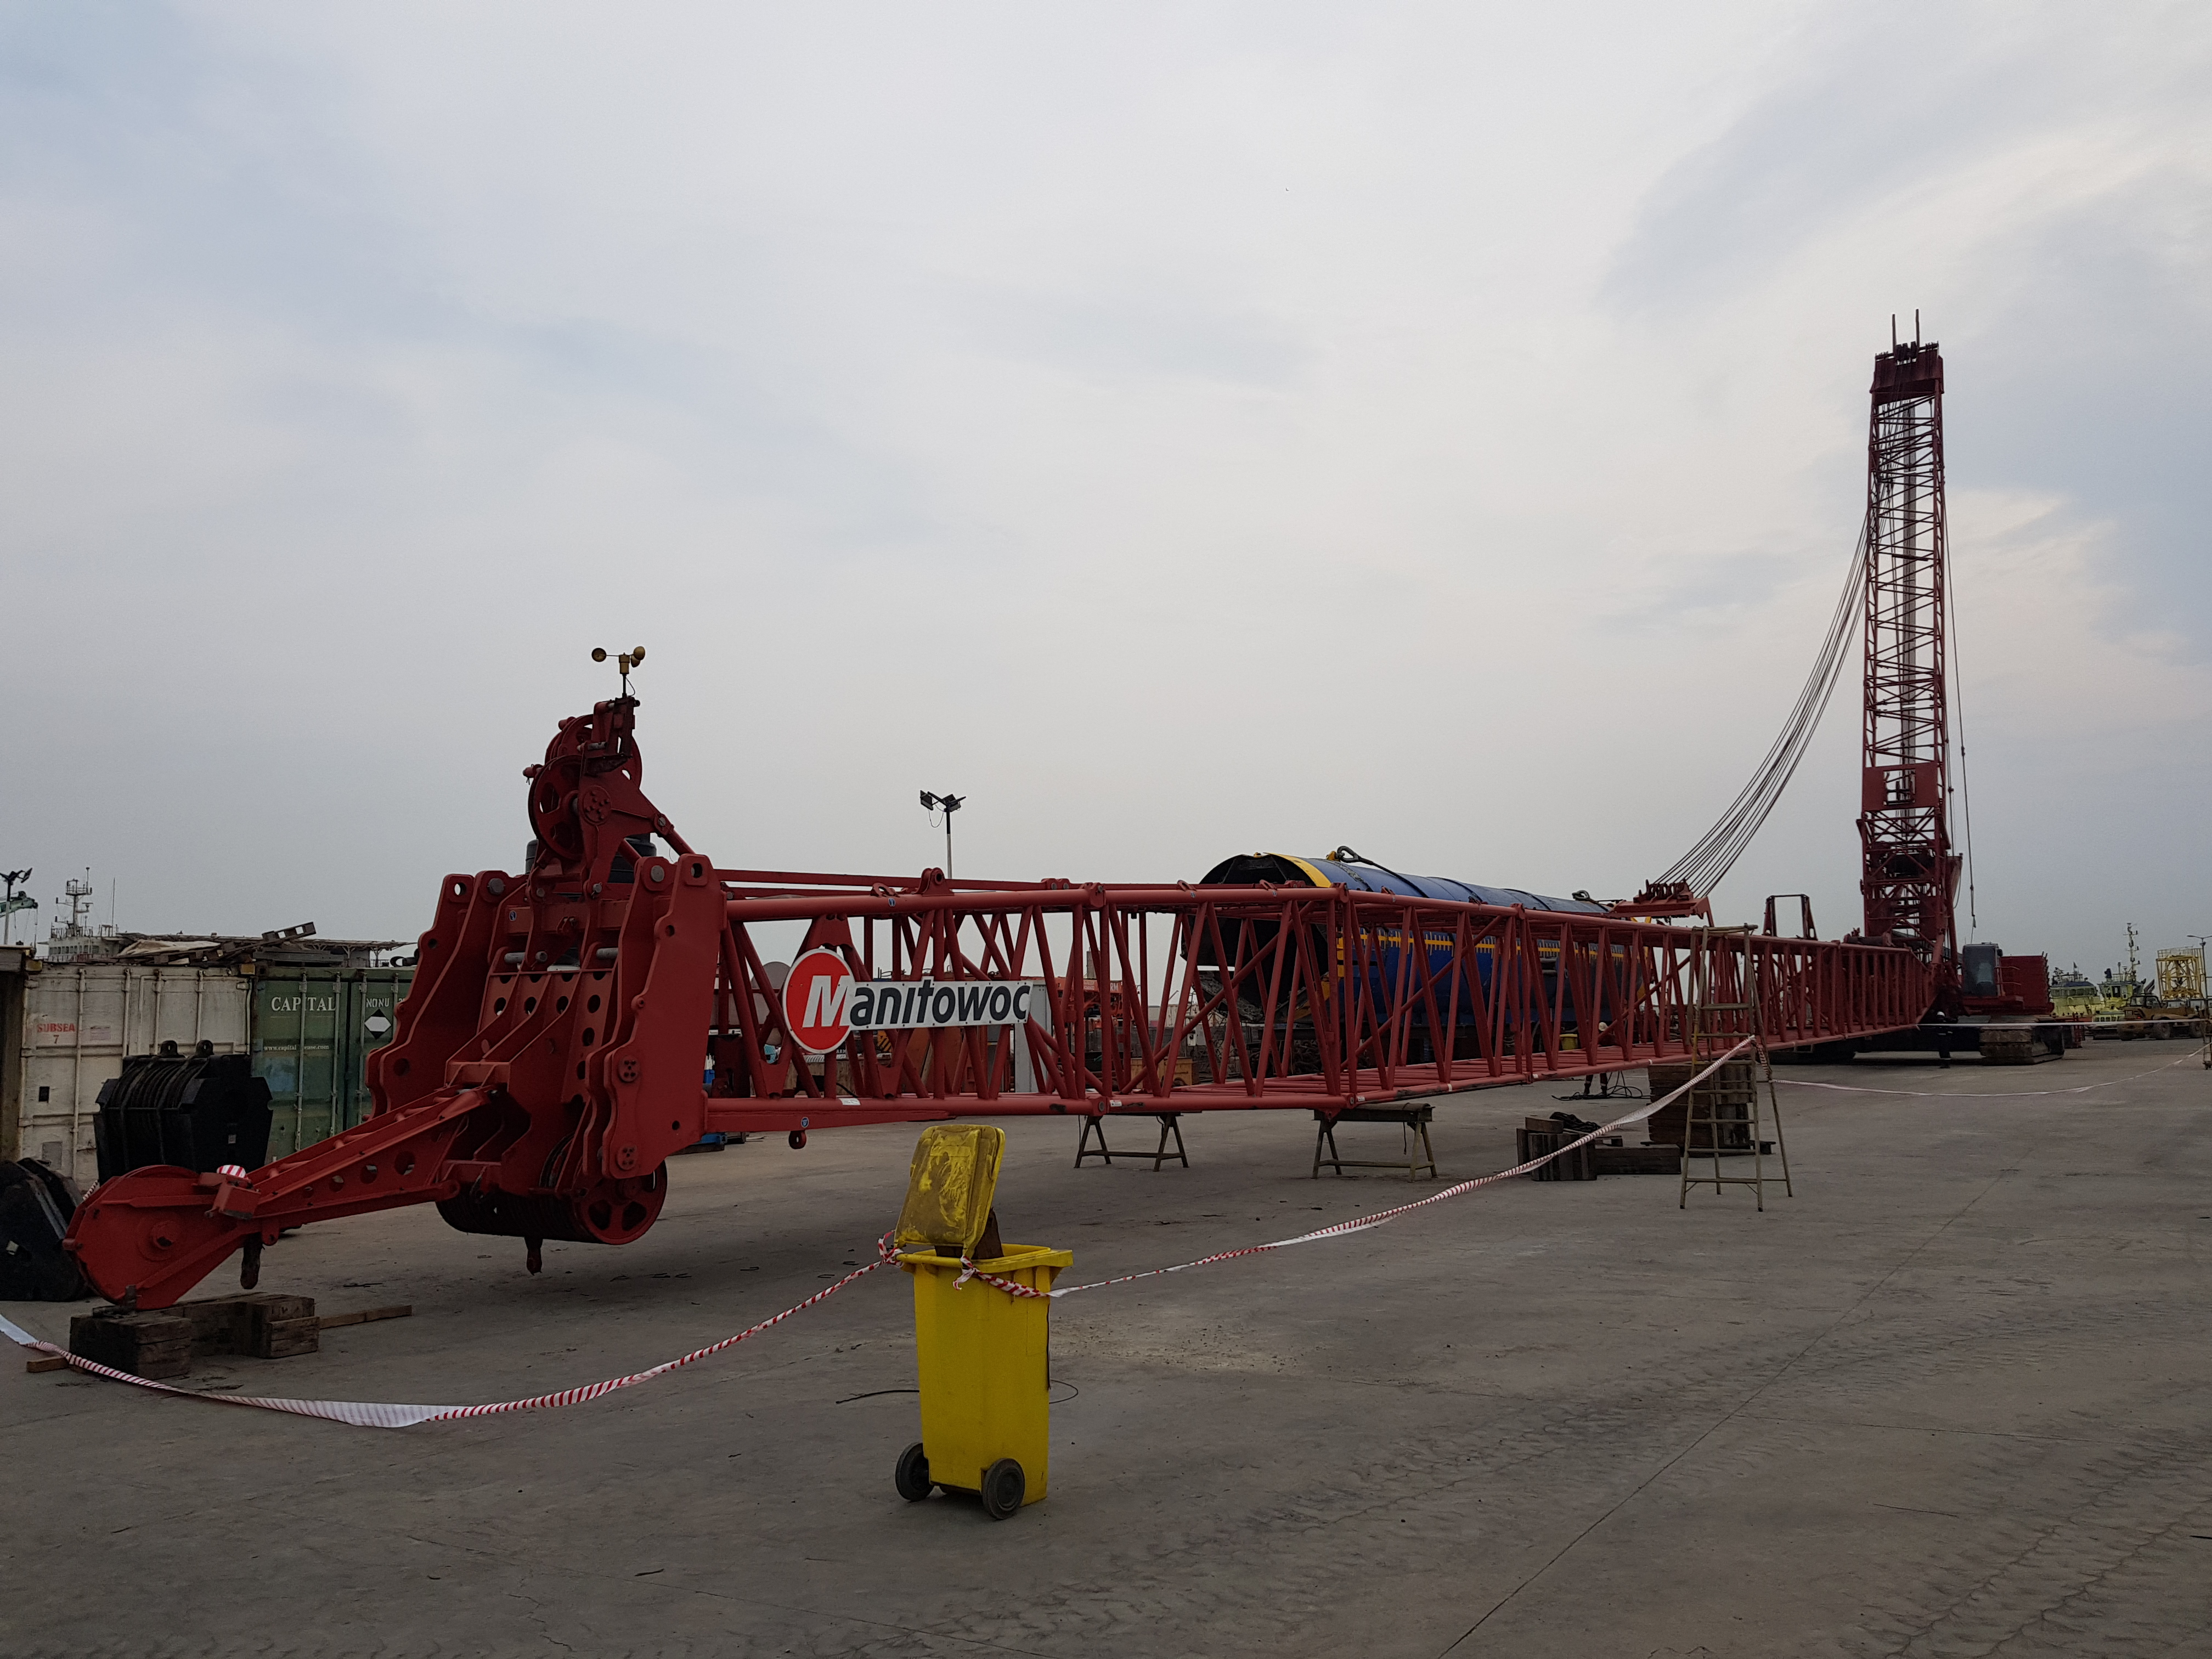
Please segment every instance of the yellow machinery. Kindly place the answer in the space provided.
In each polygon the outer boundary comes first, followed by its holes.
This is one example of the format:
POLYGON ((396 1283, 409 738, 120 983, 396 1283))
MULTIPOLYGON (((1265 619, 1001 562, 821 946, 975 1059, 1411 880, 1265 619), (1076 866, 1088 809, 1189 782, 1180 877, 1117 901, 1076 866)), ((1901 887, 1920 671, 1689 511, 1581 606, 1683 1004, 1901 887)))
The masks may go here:
POLYGON ((1048 1291, 1073 1255, 1040 1247, 1000 1244, 992 1200, 1005 1141, 1003 1131, 988 1125, 939 1125, 923 1131, 915 1150, 906 1200, 894 1236, 901 1267, 914 1277, 918 1367, 923 1438, 901 1454, 895 1477, 900 1495, 918 1502, 937 1487, 976 1494, 991 1519, 1000 1520, 1047 1496, 1048 1430, 1048 1291))
POLYGON ((2203 950, 2165 950, 2156 953, 2154 977, 2147 979, 2140 974, 2136 929, 2128 927, 2128 957, 2124 976, 2112 969, 2106 972, 2100 994, 2091 1013, 2093 1035, 2101 1036, 2164 1038, 2200 1036, 2207 1033, 2206 965, 2203 950))
POLYGON ((2161 950, 2155 959, 2159 1000, 2165 1005, 2204 1004, 2206 997, 2206 953, 2201 950, 2161 950))

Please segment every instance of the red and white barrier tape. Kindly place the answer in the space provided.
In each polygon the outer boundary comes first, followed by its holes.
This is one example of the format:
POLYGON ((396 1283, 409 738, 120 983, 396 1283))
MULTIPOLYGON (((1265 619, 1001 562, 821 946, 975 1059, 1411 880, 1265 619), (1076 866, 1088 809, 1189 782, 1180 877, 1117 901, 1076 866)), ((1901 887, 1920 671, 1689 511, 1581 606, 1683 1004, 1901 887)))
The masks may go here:
MULTIPOLYGON (((64 1359, 72 1367, 152 1390, 197 1400, 289 1413, 365 1427, 393 1428, 583 1403, 662 1376, 726 1350, 830 1297, 860 1278, 896 1261, 888 1234, 878 1243, 879 1256, 801 1302, 730 1337, 643 1370, 580 1387, 520 1400, 472 1405, 432 1406, 321 1401, 204 1394, 139 1377, 68 1352, 0 1318, 0 1333, 23 1346, 64 1359)), ((1601 1137, 1646 1120, 1752 1044, 1747 1036, 1668 1096, 1648 1103, 1559 1148, 1508 1170, 1456 1184, 1407 1204, 1281 1240, 1216 1254, 1181 1264, 1042 1292, 982 1270, 964 1257, 959 1282, 975 1277, 1013 1296, 1056 1298, 1314 1242, 1352 1235, 1389 1224, 1416 1210, 1534 1170, 1601 1137)))
POLYGON ((1705 1079, 1752 1044, 1753 1038, 1746 1037, 1675 1090, 1583 1135, 1565 1146, 1508 1170, 1458 1183, 1406 1204, 1282 1240, 1213 1255, 1181 1264, 1054 1290, 1047 1294, 1054 1297, 1115 1285, 1301 1244, 1346 1236, 1389 1224, 1416 1210, 1499 1182, 1526 1175, 1558 1158, 1626 1127, 1644 1121, 1705 1079))
POLYGON ((2198 1060, 2199 1055, 2193 1051, 2176 1060, 2120 1078, 2070 1088, 2020 1091, 1944 1091, 1883 1089, 1780 1077, 1773 1079, 1778 1085, 1834 1091, 1867 1093, 1920 1098, 1937 1098, 1959 1101, 2024 1098, 2078 1095, 2114 1086, 2198 1060))
POLYGON ((520 1400, 471 1405, 441 1406, 319 1401, 199 1393, 141 1377, 93 1362, 42 1340, 0 1316, 0 1333, 24 1346, 64 1359, 72 1367, 152 1390, 218 1403, 285 1412, 366 1427, 403 1428, 428 1422, 490 1416, 582 1403, 655 1378, 718 1353, 817 1304, 867 1274, 896 1261, 887 1237, 878 1243, 879 1257, 796 1304, 732 1336, 646 1370, 579 1387, 520 1400))
POLYGON ((960 1259, 962 1271, 953 1282, 955 1290, 961 1288, 971 1279, 979 1279, 1016 1297, 1042 1299, 1058 1292, 1048 1292, 988 1272, 979 1267, 971 1258, 963 1255, 960 1259))
MULTIPOLYGON (((1419 1208, 1495 1182, 1520 1176, 1597 1139, 1646 1119, 1708 1076, 1749 1044, 1747 1038, 1673 1092, 1583 1135, 1573 1142, 1512 1169, 1462 1182, 1400 1206, 1285 1239, 1220 1253, 1173 1266, 1043 1291, 984 1272, 963 1257, 960 1283, 973 1276, 1018 1297, 1055 1298, 1085 1291, 1111 1286, 1379 1227, 1419 1208)), ((2124 1077, 2070 1089, 1999 1094, 1881 1090, 1780 1078, 1773 1080, 1802 1087, 1951 1099, 2014 1098, 2084 1093, 2116 1085, 2195 1060, 2193 1053, 2166 1064, 2124 1077)))

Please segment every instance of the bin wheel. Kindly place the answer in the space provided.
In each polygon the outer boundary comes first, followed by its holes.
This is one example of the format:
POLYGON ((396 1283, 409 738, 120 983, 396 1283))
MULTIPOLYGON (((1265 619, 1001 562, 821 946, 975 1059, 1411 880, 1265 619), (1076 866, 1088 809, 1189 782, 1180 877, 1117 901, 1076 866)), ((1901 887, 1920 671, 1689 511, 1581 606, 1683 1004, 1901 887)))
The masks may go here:
POLYGON ((1022 1507, 1025 1492, 1025 1476, 1018 1461, 1001 1458, 983 1473, 980 1494, 985 1512, 994 1522, 1009 1517, 1022 1507))
POLYGON ((933 1484, 930 1474, 928 1462, 921 1443, 915 1443, 905 1449, 898 1458, 895 1473, 895 1484, 899 1495, 909 1501, 918 1501, 927 1498, 931 1493, 933 1484))

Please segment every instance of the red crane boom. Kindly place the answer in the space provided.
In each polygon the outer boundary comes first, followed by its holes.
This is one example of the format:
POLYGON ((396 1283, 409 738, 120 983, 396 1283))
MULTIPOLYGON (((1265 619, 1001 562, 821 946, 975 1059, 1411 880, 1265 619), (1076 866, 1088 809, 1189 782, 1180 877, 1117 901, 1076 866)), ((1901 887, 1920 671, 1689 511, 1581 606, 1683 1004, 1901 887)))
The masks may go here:
POLYGON ((447 877, 392 1041, 368 1061, 372 1114, 362 1124, 242 1176, 156 1166, 107 1180, 76 1210, 67 1245, 102 1294, 140 1309, 168 1306, 240 1248, 250 1284, 261 1247, 289 1227, 427 1200, 457 1230, 524 1238, 532 1268, 543 1238, 624 1243, 649 1230, 665 1197, 665 1160, 711 1130, 787 1131, 961 1116, 1293 1109, 1331 1114, 1363 1103, 1618 1071, 1727 1045, 1754 1028, 1774 1047, 1829 1042, 1915 1025, 1930 1000, 1929 968, 1916 951, 1324 888, 963 882, 719 870, 687 844, 643 793, 631 696, 562 722, 542 763, 526 770, 538 851, 528 872, 447 877), (811 1060, 796 1044, 756 930, 805 922, 805 948, 836 951, 857 980, 1036 985, 1025 1024, 856 1034, 811 1060))

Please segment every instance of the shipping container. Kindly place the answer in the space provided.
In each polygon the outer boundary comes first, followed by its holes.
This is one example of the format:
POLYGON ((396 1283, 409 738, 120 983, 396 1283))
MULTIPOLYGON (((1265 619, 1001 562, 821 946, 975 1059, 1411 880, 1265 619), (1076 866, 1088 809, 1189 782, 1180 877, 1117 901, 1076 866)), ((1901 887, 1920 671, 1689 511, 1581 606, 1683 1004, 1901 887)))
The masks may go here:
POLYGON ((356 969, 262 964, 252 977, 252 1045, 255 1073, 269 1082, 274 1115, 268 1153, 272 1160, 359 1123, 369 1112, 365 1079, 365 1057, 392 1036, 395 1010, 414 977, 412 967, 356 969))
POLYGON ((252 984, 234 967, 157 966, 112 961, 47 964, 24 979, 21 1027, 21 1084, 16 1103, 17 1143, 0 1154, 37 1158, 88 1188, 97 1178, 94 1128, 100 1086, 120 1073, 125 1055, 153 1054, 164 1041, 173 1041, 187 1054, 203 1040, 217 1054, 248 1052, 252 984))
POLYGON ((0 1155, 36 1157, 88 1188, 97 1179, 94 1124, 101 1085, 120 1074, 125 1055, 153 1054, 167 1040, 188 1054, 203 1040, 217 1054, 248 1053, 270 1087, 274 1115, 269 1156, 280 1157, 361 1121, 368 1114, 365 1056, 392 1035, 395 1010, 413 977, 413 969, 274 965, 166 966, 110 961, 46 964, 21 976, 20 1012, 0 1042, 0 1106, 12 1106, 14 1133, 0 1155))

